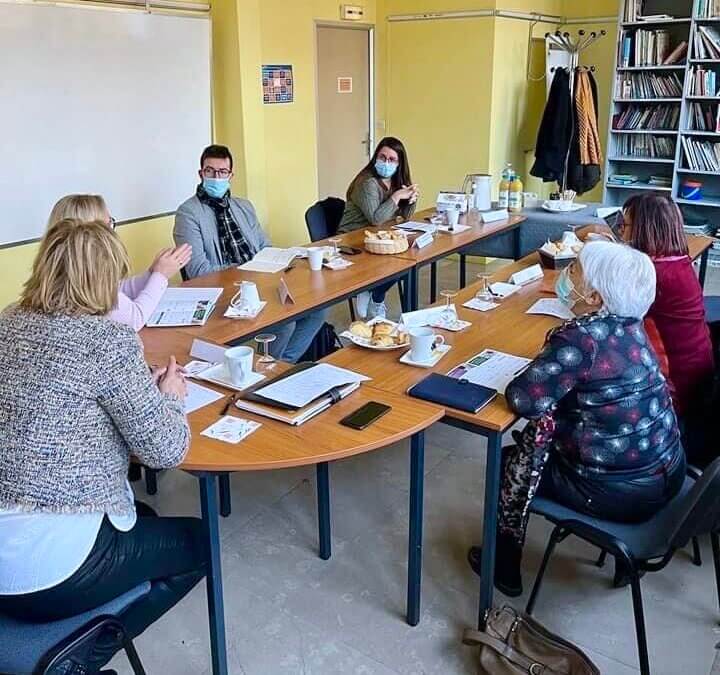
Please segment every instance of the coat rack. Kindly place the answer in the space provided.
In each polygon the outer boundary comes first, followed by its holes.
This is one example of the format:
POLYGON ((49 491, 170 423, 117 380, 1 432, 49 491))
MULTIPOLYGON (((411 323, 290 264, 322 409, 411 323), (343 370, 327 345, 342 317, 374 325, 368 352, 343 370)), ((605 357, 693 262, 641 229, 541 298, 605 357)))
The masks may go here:
MULTIPOLYGON (((607 34, 606 30, 587 32, 581 29, 578 32, 577 38, 573 39, 568 32, 562 32, 558 30, 553 33, 545 33, 545 39, 570 55, 570 63, 567 70, 571 73, 576 72, 579 68, 579 55, 591 45, 596 42, 607 34)), ((562 192, 566 191, 568 166, 572 142, 568 149, 565 159, 563 177, 561 188, 562 192)), ((571 102, 574 100, 574 77, 569 77, 569 90, 571 102)), ((589 67, 590 72, 595 72, 595 65, 589 67)), ((553 72, 555 68, 550 70, 553 72)))

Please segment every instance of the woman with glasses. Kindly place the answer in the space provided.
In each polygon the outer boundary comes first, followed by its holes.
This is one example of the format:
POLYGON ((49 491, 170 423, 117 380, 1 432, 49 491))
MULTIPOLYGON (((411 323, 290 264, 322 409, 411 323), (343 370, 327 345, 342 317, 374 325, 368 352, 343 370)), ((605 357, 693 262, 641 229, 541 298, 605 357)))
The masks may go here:
MULTIPOLYGON (((675 408, 684 425, 686 448, 690 462, 707 463, 697 455, 711 449, 691 440, 691 427, 695 426, 689 416, 698 409, 702 396, 707 394, 714 372, 712 343, 706 320, 702 289, 689 256, 682 214, 676 204, 666 197, 650 193, 644 193, 628 199, 623 206, 622 239, 650 257, 655 267, 657 278, 656 298, 648 313, 658 330, 667 358, 675 408)), ((717 454, 713 451, 710 460, 717 454)))
MULTIPOLYGON (((143 328, 157 306, 168 285, 169 279, 176 275, 189 261, 192 253, 190 246, 185 245, 164 249, 159 252, 148 271, 121 281, 116 304, 108 317, 137 331, 143 328)), ((81 222, 102 222, 115 230, 115 223, 102 196, 85 194, 75 194, 62 197, 54 206, 48 220, 48 229, 63 220, 71 219, 81 222)))
MULTIPOLYGON (((667 384, 642 322, 655 297, 655 270, 648 256, 623 244, 595 240, 585 245, 576 262, 561 273, 556 285, 557 297, 577 315, 549 333, 538 357, 508 385, 505 394, 510 409, 529 422, 523 430, 514 434, 516 445, 503 450, 504 469, 499 506, 495 584, 506 595, 517 596, 522 593, 520 565, 530 503, 535 494, 542 494, 575 510, 603 519, 619 522, 641 522, 650 518, 678 493, 685 479, 685 457, 667 384)), ((473 570, 480 574, 482 552, 474 546, 467 555, 473 570)), ((625 571, 616 569, 616 585, 622 584, 625 571)))
MULTIPOLYGON (((381 225, 399 216, 407 219, 414 212, 419 193, 417 185, 412 183, 409 164, 405 147, 399 139, 392 137, 385 137, 379 142, 371 159, 352 181, 347 191, 345 210, 339 228, 341 233, 376 225, 381 225)), ((387 291, 394 283, 376 286, 371 293, 362 293, 357 298, 358 313, 364 317, 386 316, 386 309, 384 301, 387 291)))

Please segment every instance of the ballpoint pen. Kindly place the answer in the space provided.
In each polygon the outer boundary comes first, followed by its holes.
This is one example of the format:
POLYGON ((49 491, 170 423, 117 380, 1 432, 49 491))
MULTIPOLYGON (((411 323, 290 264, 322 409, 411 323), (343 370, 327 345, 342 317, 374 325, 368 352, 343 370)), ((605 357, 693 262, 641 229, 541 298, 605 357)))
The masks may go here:
POLYGON ((227 401, 220 414, 222 416, 226 415, 235 401, 238 395, 239 394, 235 393, 230 396, 227 401))

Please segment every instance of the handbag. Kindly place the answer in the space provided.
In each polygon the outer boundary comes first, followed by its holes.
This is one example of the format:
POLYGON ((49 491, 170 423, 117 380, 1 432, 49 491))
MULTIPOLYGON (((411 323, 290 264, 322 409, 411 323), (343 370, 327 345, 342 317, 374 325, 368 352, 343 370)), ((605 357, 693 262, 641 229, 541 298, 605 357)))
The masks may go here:
POLYGON ((317 361, 333 353, 343 347, 333 326, 329 323, 325 322, 318 331, 309 347, 299 360, 299 362, 310 361, 317 361))
POLYGON ((493 608, 489 613, 485 631, 466 629, 463 638, 463 644, 480 647, 479 675, 600 675, 600 671, 580 649, 568 641, 549 631, 533 618, 519 613, 509 605, 501 608, 493 608))

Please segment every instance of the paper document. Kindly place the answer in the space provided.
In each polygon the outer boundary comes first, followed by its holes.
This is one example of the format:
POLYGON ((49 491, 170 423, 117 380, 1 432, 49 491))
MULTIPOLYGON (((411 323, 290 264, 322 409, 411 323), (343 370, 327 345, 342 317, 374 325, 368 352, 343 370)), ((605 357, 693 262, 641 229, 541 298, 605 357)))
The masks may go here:
POLYGON ((184 403, 185 413, 188 414, 214 402, 223 397, 223 394, 194 383, 190 381, 186 382, 187 388, 187 394, 184 403))
POLYGON ((507 298, 508 297, 520 289, 520 286, 514 284, 502 282, 495 282, 489 286, 491 293, 501 299, 507 298))
POLYGON ((459 234, 463 232, 471 229, 471 226, 459 224, 455 225, 451 231, 448 224, 442 224, 438 226, 439 230, 445 233, 454 234, 459 234))
POLYGON ((525 313, 529 314, 547 315, 565 320, 572 320, 575 316, 569 308, 556 298, 543 298, 534 303, 525 313))
POLYGON ((515 377, 527 367, 532 360, 493 350, 486 349, 465 363, 453 369, 449 374, 450 376, 495 389, 500 393, 504 393, 507 386, 515 377))
POLYGON ((268 385, 254 392, 265 398, 293 407, 301 408, 323 395, 333 388, 369 380, 367 376, 328 364, 322 363, 268 385))
POLYGON ((425 233, 434 234, 438 230, 438 226, 432 223, 413 221, 409 221, 407 222, 399 223, 394 225, 394 229, 400 229, 408 231, 415 231, 425 233))
POLYGON ((225 416, 201 432, 201 435, 226 442, 236 444, 262 426, 257 422, 231 416, 225 416))
MULTIPOLYGON (((446 308, 444 305, 411 312, 406 312, 401 314, 401 323, 408 329, 426 326, 438 321, 446 308)), ((452 310, 457 315, 454 304, 451 304, 452 310)))
POLYGON ((462 305, 467 308, 485 312, 485 311, 489 311, 499 306, 497 303, 485 301, 477 298, 473 298, 462 305))
POLYGON ((208 362, 212 364, 216 363, 220 363, 224 361, 224 355, 226 347, 216 345, 200 339, 194 339, 191 346, 190 355, 196 359, 208 362))
POLYGON ((165 291, 157 307, 150 317, 147 323, 149 327, 163 326, 167 327, 172 326, 204 325, 223 291, 223 288, 206 288, 172 287, 165 291))
POLYGON ((298 254, 296 249, 285 249, 273 247, 266 247, 258 252, 251 260, 239 266, 239 270, 264 273, 276 273, 281 271, 288 267, 292 261, 298 254))

